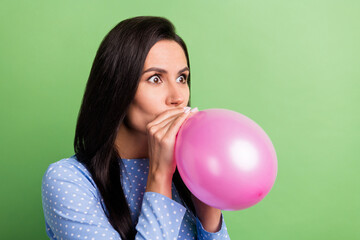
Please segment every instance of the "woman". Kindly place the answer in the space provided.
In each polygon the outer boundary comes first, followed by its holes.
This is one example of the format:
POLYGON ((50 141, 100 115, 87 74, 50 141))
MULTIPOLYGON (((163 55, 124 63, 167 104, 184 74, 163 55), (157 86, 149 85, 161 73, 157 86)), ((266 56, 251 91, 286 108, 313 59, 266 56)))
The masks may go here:
POLYGON ((221 211, 207 205, 192 195, 181 180, 173 158, 173 152, 176 135, 181 125, 187 118, 196 113, 197 109, 189 110, 190 70, 188 53, 185 43, 175 32, 173 25, 166 19, 158 17, 135 17, 121 22, 111 30, 102 42, 97 52, 87 84, 77 122, 74 145, 76 155, 51 164, 43 177, 42 188, 43 207, 48 236, 52 239, 222 239, 229 238, 221 211))

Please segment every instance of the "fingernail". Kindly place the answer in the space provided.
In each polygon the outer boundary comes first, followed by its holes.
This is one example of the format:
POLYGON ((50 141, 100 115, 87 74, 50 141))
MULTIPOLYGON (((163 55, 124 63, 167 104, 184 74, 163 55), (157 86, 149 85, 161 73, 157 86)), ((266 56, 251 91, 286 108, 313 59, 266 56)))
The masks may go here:
POLYGON ((192 109, 191 112, 197 112, 198 110, 198 108, 196 107, 192 109))
POLYGON ((191 108, 189 107, 184 107, 184 112, 187 113, 189 112, 191 108))

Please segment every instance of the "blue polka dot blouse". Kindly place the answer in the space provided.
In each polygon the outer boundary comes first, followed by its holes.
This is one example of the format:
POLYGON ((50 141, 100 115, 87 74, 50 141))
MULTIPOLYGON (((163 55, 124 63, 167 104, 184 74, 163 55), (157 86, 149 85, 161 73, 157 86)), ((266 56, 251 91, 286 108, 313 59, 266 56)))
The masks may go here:
MULTIPOLYGON (((42 179, 42 202, 45 219, 46 231, 50 239, 122 239, 117 231, 112 227, 107 218, 107 212, 99 191, 90 174, 83 164, 78 161, 75 156, 50 164, 42 179)), ((206 232, 199 220, 182 202, 173 182, 172 187, 172 199, 158 193, 145 191, 149 165, 149 159, 118 159, 123 162, 121 183, 131 212, 131 217, 137 232, 135 239, 197 239, 201 240, 210 239, 230 239, 228 234, 223 215, 221 215, 221 229, 215 233, 206 232)))

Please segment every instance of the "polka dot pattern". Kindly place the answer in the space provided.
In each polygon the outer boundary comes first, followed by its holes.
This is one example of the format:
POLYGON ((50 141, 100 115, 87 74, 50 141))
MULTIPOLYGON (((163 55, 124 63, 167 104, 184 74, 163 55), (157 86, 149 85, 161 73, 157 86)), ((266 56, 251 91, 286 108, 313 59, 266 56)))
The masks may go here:
MULTIPOLYGON (((63 159, 50 165, 43 176, 42 185, 42 199, 46 230, 50 239, 121 239, 118 233, 113 229, 106 216, 107 212, 99 191, 86 168, 73 156, 69 158, 63 159)), ((183 203, 173 183, 172 188, 172 199, 158 193, 145 191, 149 165, 148 159, 123 159, 119 161, 122 174, 121 182, 131 213, 131 219, 137 231, 136 239, 205 239, 229 239, 223 216, 221 216, 222 225, 220 230, 215 233, 210 233, 205 230, 199 220, 183 203)))

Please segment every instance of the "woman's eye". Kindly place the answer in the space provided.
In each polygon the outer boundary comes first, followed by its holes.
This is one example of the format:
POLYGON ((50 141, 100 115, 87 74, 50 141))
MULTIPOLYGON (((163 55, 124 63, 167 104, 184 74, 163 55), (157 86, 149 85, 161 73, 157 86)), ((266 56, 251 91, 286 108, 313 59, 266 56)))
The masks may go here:
POLYGON ((157 75, 155 75, 151 77, 147 80, 149 81, 156 84, 160 84, 159 83, 161 80, 159 76, 157 75))
POLYGON ((177 79, 181 79, 179 80, 184 84, 188 83, 187 82, 187 76, 184 74, 183 74, 177 79))

